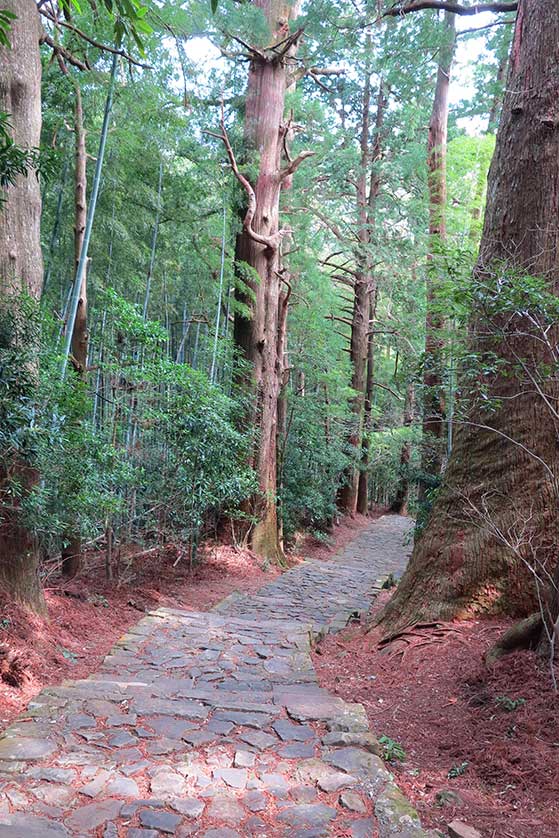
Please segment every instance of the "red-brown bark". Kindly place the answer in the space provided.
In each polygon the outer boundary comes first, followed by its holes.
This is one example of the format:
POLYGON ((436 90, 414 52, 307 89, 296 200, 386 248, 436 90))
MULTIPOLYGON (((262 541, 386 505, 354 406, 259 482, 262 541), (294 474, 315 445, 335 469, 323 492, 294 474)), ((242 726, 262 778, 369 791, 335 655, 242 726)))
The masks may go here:
POLYGON ((283 123, 286 90, 288 83, 288 57, 297 42, 297 35, 289 36, 289 23, 298 13, 297 3, 292 6, 278 0, 256 0, 255 5, 262 9, 270 29, 274 46, 253 52, 250 62, 245 111, 245 146, 248 154, 257 154, 259 158, 259 172, 254 186, 243 183, 249 193, 249 209, 236 248, 236 263, 247 263, 258 274, 259 282, 248 280, 253 296, 240 294, 240 298, 250 310, 251 317, 236 315, 234 327, 234 341, 251 366, 254 400, 251 420, 255 430, 255 439, 252 463, 258 475, 260 497, 253 507, 257 521, 252 533, 252 547, 258 554, 274 560, 281 560, 283 553, 278 534, 277 501, 277 463, 278 407, 283 371, 283 349, 285 326, 281 309, 282 292, 280 248, 283 232, 280 228, 280 192, 289 175, 287 169, 282 169, 283 140, 286 128, 283 123))
MULTIPOLYGON (((10 354, 20 348, 28 352, 29 347, 21 345, 29 336, 20 307, 20 294, 25 293, 39 301, 43 277, 43 267, 40 240, 41 199, 38 179, 32 170, 27 177, 19 176, 15 185, 8 188, 5 194, 6 201, 0 212, 0 305, 2 317, 10 321, 8 345, 4 347, 10 354)), ((39 148, 41 121, 41 64, 39 50, 39 21, 35 0, 4 0, 2 7, 16 15, 9 34, 12 48, 0 47, 0 110, 9 114, 14 142, 24 149, 39 148)), ((16 455, 12 461, 3 463, 0 475, 0 490, 5 507, 2 511, 0 530, 0 587, 12 598, 20 601, 38 611, 43 611, 45 607, 38 575, 39 556, 35 540, 21 520, 18 499, 4 492, 7 480, 15 479, 20 483, 24 497, 38 481, 37 473, 25 460, 16 455)), ((26 367, 24 377, 32 381, 37 371, 32 363, 26 367)))
MULTIPOLYGON (((370 275, 369 288, 369 321, 367 363, 364 408, 362 451, 358 485, 357 502, 357 510, 360 514, 367 515, 369 508, 369 435, 372 429, 372 411, 374 388, 375 354, 375 345, 373 328, 379 291, 378 282, 370 263, 371 259, 370 254, 368 258, 370 275)), ((369 244, 372 240, 377 200, 380 191, 381 179, 379 164, 382 156, 383 142, 383 129, 385 112, 387 105, 387 96, 382 78, 378 90, 375 127, 370 164, 370 172, 368 202, 368 228, 369 244)))
MULTIPOLYGON (((558 522, 556 476, 558 472, 557 425, 550 410, 559 396, 556 376, 550 376, 546 387, 549 405, 515 373, 520 357, 534 373, 551 359, 546 342, 529 339, 526 314, 521 310, 510 324, 498 324, 506 333, 505 339, 495 335, 489 347, 501 360, 506 374, 500 369, 486 380, 491 411, 474 401, 466 423, 458 424, 444 485, 425 530, 414 550, 410 565, 382 621, 388 632, 421 621, 500 611, 524 617, 536 609, 533 576, 494 533, 521 533, 533 561, 541 562, 551 575, 557 567, 558 522)), ((559 284, 559 137, 557 109, 559 98, 559 8, 554 0, 520 0, 504 105, 488 182, 488 200, 476 274, 487 287, 490 297, 498 294, 505 277, 526 275, 543 277, 550 292, 557 295, 559 284)), ((473 322, 471 342, 474 353, 488 350, 487 334, 473 322)), ((549 332, 552 343, 557 341, 557 327, 549 332)))
POLYGON ((368 507, 368 447, 364 440, 364 431, 368 418, 370 423, 374 362, 374 348, 371 327, 376 301, 376 278, 373 271, 370 248, 375 206, 380 186, 377 166, 381 153, 381 133, 386 103, 382 83, 379 88, 374 140, 372 149, 370 139, 370 112, 371 98, 370 77, 368 74, 363 91, 360 148, 360 166, 356 192, 358 245, 355 249, 355 269, 353 285, 353 304, 350 345, 350 357, 352 368, 351 386, 355 393, 351 405, 351 425, 347 440, 349 446, 360 454, 361 468, 352 467, 347 475, 345 485, 340 489, 339 506, 347 514, 353 515, 358 510, 366 514, 368 507))
POLYGON ((429 247, 426 283, 425 354, 423 377, 423 443, 421 469, 424 476, 419 487, 419 498, 424 501, 428 485, 440 475, 443 462, 443 442, 445 434, 445 404, 443 374, 444 368, 442 330, 444 323, 441 315, 438 289, 440 277, 442 249, 446 240, 446 210, 447 196, 446 167, 450 77, 455 41, 455 21, 454 14, 447 12, 445 16, 445 42, 442 47, 438 66, 436 87, 429 127, 427 163, 428 168, 429 210, 429 247))

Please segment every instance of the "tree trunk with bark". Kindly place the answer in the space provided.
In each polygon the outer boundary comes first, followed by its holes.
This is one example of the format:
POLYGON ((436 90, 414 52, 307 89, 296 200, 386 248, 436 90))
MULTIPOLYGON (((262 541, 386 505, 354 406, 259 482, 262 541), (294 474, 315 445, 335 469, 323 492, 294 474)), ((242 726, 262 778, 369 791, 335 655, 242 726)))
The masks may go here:
POLYGON ((442 47, 437 72, 437 79, 428 137, 429 243, 426 288, 425 348, 423 378, 423 442, 421 467, 422 477, 419 487, 419 501, 424 501, 430 485, 436 481, 441 474, 443 462, 443 441, 445 437, 445 404, 443 374, 443 343, 441 335, 444 323, 439 310, 439 294, 438 290, 442 251, 446 236, 446 207, 447 197, 446 166, 450 76, 455 44, 455 14, 445 11, 445 42, 442 47))
POLYGON ((488 124, 487 133, 494 133, 497 131, 499 118, 501 111, 503 96, 501 89, 506 76, 508 64, 508 52, 500 57, 496 75, 496 90, 493 97, 488 119, 488 124))
MULTIPOLYGON (((78 81, 74 83, 75 97, 75 112, 74 123, 75 145, 74 202, 74 236, 75 276, 81 255, 85 232, 87 215, 87 157, 82 98, 78 81)), ((88 335, 87 288, 87 264, 82 277, 79 302, 72 335, 71 360, 78 382, 85 384, 87 380, 88 335)), ((62 552, 62 574, 68 578, 73 578, 79 571, 81 563, 81 537, 72 534, 62 552)))
MULTIPOLYGON (((0 350, 9 357, 17 356, 20 352, 28 358, 18 383, 18 397, 32 397, 37 376, 36 353, 29 350, 29 324, 20 306, 22 294, 28 294, 35 302, 40 299, 43 276, 43 266, 40 241, 41 200, 39 183, 35 171, 29 171, 27 177, 19 176, 15 185, 8 188, 5 194, 6 201, 0 212, 0 311, 3 322, 0 350)), ((0 47, 0 110, 9 114, 14 142, 24 149, 39 148, 41 126, 41 63, 39 49, 39 20, 35 0, 4 0, 2 7, 17 16, 10 30, 11 48, 0 47)), ((0 489, 3 505, 0 528, 0 586, 6 594, 40 612, 46 611, 38 574, 39 554, 34 537, 22 523, 19 508, 21 498, 26 496, 38 482, 38 475, 23 455, 8 455, 0 467, 0 489), (10 493, 8 483, 18 481, 21 489, 19 497, 10 493)))
MULTIPOLYGON (((379 291, 377 279, 370 266, 368 348, 364 411, 364 430, 362 444, 361 464, 359 475, 357 502, 357 510, 360 514, 367 515, 369 508, 369 461, 370 457, 369 442, 369 435, 372 429, 372 411, 374 388, 375 353, 374 324, 379 291)), ((382 156, 384 116, 387 105, 387 96, 382 78, 378 90, 375 129, 370 165, 370 173, 368 203, 368 225, 369 245, 371 241, 375 219, 376 206, 381 184, 379 165, 382 156)), ((372 259, 369 255, 369 264, 372 259)))
POLYGON ((236 172, 248 195, 249 206, 236 247, 236 263, 243 274, 241 263, 246 263, 258 276, 258 281, 245 276, 244 280, 251 290, 249 294, 238 293, 239 298, 250 311, 251 317, 236 315, 234 326, 234 341, 251 368, 251 387, 254 392, 253 410, 250 419, 255 431, 255 439, 252 462, 258 476, 260 496, 252 506, 257 521, 252 533, 252 547, 259 555, 277 561, 284 557, 279 537, 277 507, 277 468, 278 404, 283 374, 284 323, 280 312, 283 286, 280 247, 284 232, 280 227, 280 192, 299 163, 299 158, 282 169, 282 159, 286 127, 283 122, 289 58, 301 33, 289 33, 289 24, 298 14, 297 4, 291 6, 279 0, 256 0, 255 5, 262 9, 271 32, 272 46, 251 52, 245 111, 245 145, 247 153, 253 152, 259 156, 259 171, 254 186, 236 172))
POLYGON ((373 272, 370 249, 372 225, 374 221, 374 208, 380 185, 376 168, 381 151, 380 133, 384 114, 384 95, 382 83, 379 88, 377 106, 376 131, 373 150, 370 143, 370 117, 371 95, 370 75, 366 76, 363 92, 360 149, 360 168, 357 183, 357 228, 358 245, 355 251, 356 270, 354 275, 350 351, 352 370, 351 388, 356 392, 351 402, 352 422, 347 441, 350 448, 360 453, 361 468, 351 467, 339 494, 339 506, 347 514, 353 515, 357 510, 368 509, 368 482, 366 468, 368 460, 368 447, 363 448, 367 408, 367 393, 369 392, 369 417, 372 394, 372 380, 374 361, 373 337, 371 333, 371 324, 374 308, 371 301, 376 301, 376 279, 373 272), (370 172, 371 160, 374 168, 370 172))
POLYGON ((368 347, 366 377, 364 409, 363 435, 361 446, 361 463, 358 480, 357 507, 357 512, 363 515, 367 515, 369 510, 369 475, 368 471, 369 461, 369 436, 372 430, 372 410, 374 386, 374 364, 375 360, 374 349, 374 337, 372 333, 372 326, 375 315, 377 294, 372 292, 369 296, 369 324, 368 347))
MULTIPOLYGON (((415 623, 500 612, 524 617, 537 609, 533 576, 506 543, 506 537, 517 537, 532 563, 540 563, 551 576, 557 568, 558 521, 556 476, 558 472, 557 425, 552 412, 559 396, 556 376, 551 378, 544 399, 515 372, 521 361, 530 376, 551 360, 547 343, 529 338, 529 313, 519 309, 511 324, 499 323, 500 332, 488 341, 485 322, 472 324, 471 345, 474 352, 494 351, 504 365, 505 375, 498 369, 487 382, 491 410, 483 407, 483 400, 474 401, 465 420, 458 424, 444 486, 436 502, 427 527, 415 547, 410 563, 396 594, 380 619, 388 634, 415 623)), ((557 295, 559 284, 559 165, 559 115, 559 7, 554 0, 520 0, 503 111, 488 181, 488 199, 476 275, 487 288, 488 301, 501 292, 505 281, 514 286, 516 276, 543 277, 550 292, 557 295)), ((551 329, 551 342, 557 344, 557 326, 551 329)))

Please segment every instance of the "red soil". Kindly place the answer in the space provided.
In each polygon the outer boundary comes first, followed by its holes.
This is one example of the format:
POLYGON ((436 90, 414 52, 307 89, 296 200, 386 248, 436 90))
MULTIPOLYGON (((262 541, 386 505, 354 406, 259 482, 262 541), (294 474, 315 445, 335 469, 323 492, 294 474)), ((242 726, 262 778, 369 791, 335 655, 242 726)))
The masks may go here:
POLYGON ((553 838, 559 837, 559 722, 557 695, 553 690, 548 667, 532 652, 518 652, 505 657, 489 670, 483 663, 483 654, 510 624, 503 620, 455 622, 440 636, 424 634, 407 638, 411 642, 382 651, 378 649, 379 633, 375 630, 367 633, 364 627, 351 627, 342 635, 326 637, 314 656, 320 684, 347 700, 364 704, 373 730, 400 743, 406 751, 405 761, 391 766, 404 793, 416 805, 424 824, 444 830, 454 817, 478 829, 484 838, 553 838), (455 791, 461 799, 455 804, 438 804, 438 791, 455 791), (506 710, 504 699, 524 699, 525 703, 506 710), (457 766, 464 772, 451 780, 447 773, 457 766))
MULTIPOLYGON (((42 688, 69 679, 82 679, 94 672, 117 639, 148 610, 162 606, 168 606, 201 611, 208 610, 233 591, 252 592, 271 581, 280 571, 274 567, 265 567, 251 551, 207 543, 201 551, 200 562, 191 574, 187 562, 181 560, 175 568, 176 551, 173 545, 132 561, 122 574, 124 581, 119 585, 105 582, 103 568, 104 556, 100 551, 87 556, 84 569, 76 580, 66 584, 60 578, 50 577, 45 594, 48 607, 48 620, 43 620, 0 598, 0 642, 23 657, 27 676, 21 688, 14 688, 0 680, 0 729, 6 727, 42 688)), ((369 518, 358 516, 353 519, 342 520, 327 544, 308 537, 299 538, 288 558, 291 565, 305 558, 325 559, 340 549, 371 522, 369 518)))

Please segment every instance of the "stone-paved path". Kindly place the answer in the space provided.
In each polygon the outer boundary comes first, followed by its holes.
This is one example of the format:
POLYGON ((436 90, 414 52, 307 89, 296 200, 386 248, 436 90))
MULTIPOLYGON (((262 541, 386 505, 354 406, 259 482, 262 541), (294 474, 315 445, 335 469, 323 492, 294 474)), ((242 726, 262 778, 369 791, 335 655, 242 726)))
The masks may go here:
POLYGON ((426 835, 377 754, 378 748, 361 705, 348 704, 318 687, 309 652, 312 640, 322 633, 341 628, 352 615, 368 610, 383 574, 402 571, 408 549, 402 543, 410 521, 390 516, 378 520, 332 560, 305 562, 252 596, 231 596, 212 613, 195 613, 162 608, 145 617, 119 641, 95 676, 44 690, 0 740, 0 838, 60 838, 64 836, 96 836, 100 838, 154 838, 162 836, 213 838, 284 838, 316 838, 327 836, 419 838, 426 835))

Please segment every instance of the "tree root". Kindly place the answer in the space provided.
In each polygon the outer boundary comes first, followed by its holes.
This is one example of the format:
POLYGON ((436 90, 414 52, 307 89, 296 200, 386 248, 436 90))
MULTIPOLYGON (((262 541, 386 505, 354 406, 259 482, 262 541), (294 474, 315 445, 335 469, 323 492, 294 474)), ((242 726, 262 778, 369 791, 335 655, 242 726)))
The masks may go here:
POLYGON ((10 649, 6 644, 2 643, 0 646, 0 679, 7 684, 18 689, 22 687, 27 677, 27 668, 25 660, 21 654, 10 649))
POLYGON ((431 623, 418 623, 404 630, 382 638, 378 643, 378 649, 391 660, 401 655, 401 663, 403 663, 409 653, 417 649, 436 644, 441 644, 449 638, 463 642, 458 628, 452 623, 435 622, 431 623))
POLYGON ((541 637, 543 626, 543 620, 540 612, 536 612, 530 616, 520 621, 507 630, 501 637, 488 651, 485 656, 485 661, 486 665, 491 666, 500 658, 518 649, 536 648, 541 637))

